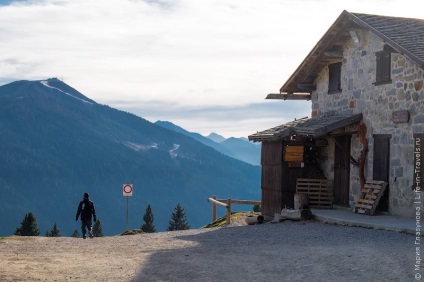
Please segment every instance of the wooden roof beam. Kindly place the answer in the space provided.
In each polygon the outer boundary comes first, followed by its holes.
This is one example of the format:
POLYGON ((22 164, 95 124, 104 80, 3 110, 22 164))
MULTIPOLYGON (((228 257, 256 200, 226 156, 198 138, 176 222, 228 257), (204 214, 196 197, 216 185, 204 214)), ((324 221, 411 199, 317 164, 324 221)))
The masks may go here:
POLYGON ((311 94, 309 93, 289 94, 285 93, 279 94, 273 93, 271 93, 267 95, 266 99, 288 100, 310 100, 311 98, 311 94))
POLYGON ((341 58, 339 59, 343 58, 343 52, 341 51, 325 51, 324 54, 324 56, 332 58, 341 58))
POLYGON ((314 91, 316 90, 316 86, 313 84, 302 83, 298 83, 297 85, 298 89, 303 90, 314 91))

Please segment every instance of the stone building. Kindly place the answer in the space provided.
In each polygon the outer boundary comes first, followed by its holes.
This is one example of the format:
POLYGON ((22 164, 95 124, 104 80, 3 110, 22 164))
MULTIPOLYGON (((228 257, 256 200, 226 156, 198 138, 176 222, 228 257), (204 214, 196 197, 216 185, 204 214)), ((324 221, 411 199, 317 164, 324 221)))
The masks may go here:
POLYGON ((420 169, 424 140, 424 20, 352 13, 343 11, 337 19, 281 88, 279 94, 268 94, 267 99, 312 100, 311 118, 296 121, 250 135, 249 140, 262 142, 262 204, 266 214, 271 216, 285 206, 292 206, 296 178, 305 177, 305 167, 306 151, 311 150, 316 156, 320 172, 332 184, 334 205, 353 208, 361 192, 360 168, 358 164, 363 159, 363 174, 366 179, 382 180, 388 183, 386 191, 377 209, 394 215, 415 216, 416 206, 422 207, 420 191, 423 187, 424 171, 420 169), (287 159, 287 147, 296 144, 304 147, 304 154, 300 165, 287 159), (367 149, 361 141, 358 127, 362 130, 366 129, 367 149))

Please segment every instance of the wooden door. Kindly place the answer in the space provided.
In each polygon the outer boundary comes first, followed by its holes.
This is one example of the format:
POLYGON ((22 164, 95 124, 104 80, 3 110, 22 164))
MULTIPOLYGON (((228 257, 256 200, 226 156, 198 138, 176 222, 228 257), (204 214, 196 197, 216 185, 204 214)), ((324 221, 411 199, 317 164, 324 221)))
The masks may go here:
POLYGON ((261 161, 262 167, 262 177, 261 181, 262 195, 261 211, 266 220, 272 219, 275 213, 281 213, 282 191, 282 163, 283 155, 282 148, 283 150, 282 141, 277 142, 263 142, 262 145, 261 161))
MULTIPOLYGON (((374 141, 373 152, 373 180, 380 180, 389 183, 390 149, 390 144, 391 134, 373 134, 374 141)), ((387 212, 389 207, 389 185, 387 185, 384 193, 380 200, 376 210, 387 212)))
POLYGON ((284 208, 294 208, 294 195, 296 192, 296 184, 297 178, 302 178, 303 172, 302 168, 291 167, 286 163, 288 162, 283 162, 282 169, 282 176, 283 174, 281 186, 282 184, 282 196, 281 207, 284 208))
POLYGON ((349 207, 349 196, 350 174, 350 157, 351 137, 350 135, 335 137, 336 146, 335 144, 334 172, 334 185, 333 189, 334 193, 334 205, 344 206, 349 207))

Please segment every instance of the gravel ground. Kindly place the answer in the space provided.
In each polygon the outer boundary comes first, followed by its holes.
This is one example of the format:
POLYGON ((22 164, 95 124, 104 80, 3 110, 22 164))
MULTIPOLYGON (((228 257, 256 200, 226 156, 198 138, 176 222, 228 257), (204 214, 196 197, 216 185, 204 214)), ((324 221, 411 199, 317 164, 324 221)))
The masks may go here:
POLYGON ((403 233, 326 224, 314 221, 300 222, 285 221, 280 223, 191 230, 139 235, 106 237, 93 239, 30 237, 13 237, 0 239, 0 281, 415 281, 415 237, 403 233))

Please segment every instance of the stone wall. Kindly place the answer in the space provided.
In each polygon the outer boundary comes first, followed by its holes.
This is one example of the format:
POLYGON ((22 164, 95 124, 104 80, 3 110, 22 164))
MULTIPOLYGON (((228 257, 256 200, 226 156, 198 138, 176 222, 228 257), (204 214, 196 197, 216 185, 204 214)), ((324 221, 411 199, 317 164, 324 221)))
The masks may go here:
MULTIPOLYGON (((414 194, 412 189, 413 181, 413 133, 424 133, 424 70, 399 53, 392 53, 391 62, 391 84, 374 85, 376 70, 376 58, 375 53, 383 50, 384 42, 369 32, 360 31, 361 40, 358 46, 349 41, 343 48, 344 54, 342 64, 342 93, 328 94, 328 67, 324 68, 320 73, 316 81, 317 89, 312 96, 312 116, 320 116, 333 113, 363 113, 363 121, 367 127, 367 136, 369 147, 366 165, 366 178, 371 180, 373 173, 373 149, 374 143, 373 134, 391 134, 390 147, 389 196, 389 213, 397 215, 412 216, 416 213, 413 204, 414 194), (408 110, 411 118, 408 123, 393 123, 392 118, 393 111, 408 110)), ((321 152, 325 157, 323 167, 324 172, 329 179, 334 179, 334 142, 330 141, 329 146, 321 152)), ((351 168, 350 191, 350 201, 352 208, 360 193, 358 170, 353 164, 351 168)), ((351 155, 357 158, 362 147, 356 135, 352 135, 351 155)), ((353 129, 343 129, 348 131, 353 129)))

